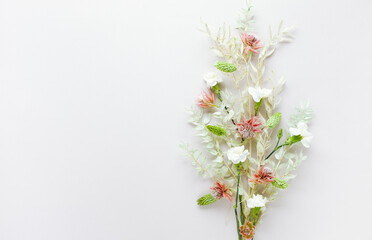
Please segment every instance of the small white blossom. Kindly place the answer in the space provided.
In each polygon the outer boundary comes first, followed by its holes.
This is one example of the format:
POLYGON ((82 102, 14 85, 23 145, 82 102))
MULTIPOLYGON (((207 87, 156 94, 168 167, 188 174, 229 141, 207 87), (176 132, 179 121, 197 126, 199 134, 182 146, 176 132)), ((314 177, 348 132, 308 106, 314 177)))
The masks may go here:
POLYGON ((242 146, 238 147, 230 148, 227 153, 227 156, 230 161, 231 161, 235 164, 237 164, 241 162, 244 162, 249 154, 250 154, 248 150, 244 150, 244 146, 242 146))
POLYGON ((297 124, 297 127, 295 128, 289 128, 289 131, 291 135, 296 135, 294 136, 300 135, 303 137, 301 141, 304 147, 309 148, 310 145, 309 145, 313 137, 313 135, 307 130, 308 128, 307 124, 305 122, 301 121, 297 124))
POLYGON ((272 89, 268 89, 259 87, 253 88, 254 87, 249 87, 248 90, 249 93, 252 97, 255 102, 259 102, 262 98, 267 98, 271 96, 272 94, 272 89))
POLYGON ((256 196, 254 193, 253 197, 248 199, 247 202, 247 206, 250 208, 260 207, 264 207, 268 200, 261 195, 257 194, 256 196))
POLYGON ((206 82, 208 87, 212 87, 216 85, 216 84, 221 82, 223 81, 222 79, 217 73, 213 72, 210 72, 204 75, 204 79, 206 82))

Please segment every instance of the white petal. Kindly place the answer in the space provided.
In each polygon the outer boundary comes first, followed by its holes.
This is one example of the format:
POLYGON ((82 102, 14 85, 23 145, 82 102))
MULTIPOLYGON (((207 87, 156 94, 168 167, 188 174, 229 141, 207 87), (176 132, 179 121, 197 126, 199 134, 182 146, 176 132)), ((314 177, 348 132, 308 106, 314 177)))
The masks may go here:
POLYGON ((304 147, 309 148, 310 147, 309 143, 310 145, 310 140, 308 138, 304 138, 301 140, 301 144, 302 143, 304 147))
POLYGON ((310 142, 313 138, 313 135, 310 135, 306 137, 310 142))
POLYGON ((301 121, 297 124, 297 128, 302 132, 307 130, 307 128, 308 128, 306 123, 302 121, 301 121))
POLYGON ((218 82, 214 80, 215 81, 211 81, 208 83, 209 87, 211 87, 215 86, 218 82))
POLYGON ((264 88, 261 90, 261 94, 263 98, 267 98, 267 97, 271 96, 272 92, 272 89, 268 89, 264 88))
POLYGON ((210 72, 204 75, 204 80, 208 81, 206 80, 212 80, 217 78, 217 74, 214 72, 210 72))
POLYGON ((303 130, 301 133, 302 136, 305 137, 311 137, 312 139, 312 134, 306 130, 303 130))
POLYGON ((241 146, 236 148, 240 150, 238 151, 244 152, 244 146, 241 146))
POLYGON ((258 89, 257 89, 250 87, 249 87, 248 91, 249 93, 252 97, 255 102, 259 102, 261 100, 261 96, 258 89))
POLYGON ((289 128, 289 130, 290 134, 296 136, 296 135, 300 135, 301 133, 299 129, 295 128, 289 128))

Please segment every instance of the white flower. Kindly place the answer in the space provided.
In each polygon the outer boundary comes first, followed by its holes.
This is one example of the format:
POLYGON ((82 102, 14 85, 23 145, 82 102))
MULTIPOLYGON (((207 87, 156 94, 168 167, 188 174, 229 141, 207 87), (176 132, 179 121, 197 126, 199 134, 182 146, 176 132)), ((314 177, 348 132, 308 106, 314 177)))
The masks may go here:
POLYGON ((262 207, 264 207, 268 200, 261 195, 257 194, 256 196, 254 193, 253 198, 249 198, 247 201, 247 204, 249 208, 262 207))
POLYGON ((217 75, 218 74, 214 72, 210 72, 204 75, 204 79, 206 82, 208 87, 212 87, 216 85, 218 83, 219 83, 223 81, 221 77, 217 75))
POLYGON ((231 148, 228 150, 227 155, 228 159, 234 163, 235 164, 237 164, 241 162, 244 162, 249 154, 249 152, 248 150, 244 150, 244 146, 239 146, 241 147, 237 147, 231 148))
POLYGON ((309 132, 307 131, 308 127, 306 123, 302 121, 298 122, 298 123, 296 128, 289 128, 289 130, 290 134, 295 136, 300 135, 303 137, 301 141, 304 147, 308 148, 311 145, 309 145, 313 137, 313 135, 309 132))
POLYGON ((271 96, 272 94, 272 89, 268 89, 259 87, 254 88, 249 86, 248 91, 252 97, 255 102, 259 102, 262 98, 267 98, 271 96))

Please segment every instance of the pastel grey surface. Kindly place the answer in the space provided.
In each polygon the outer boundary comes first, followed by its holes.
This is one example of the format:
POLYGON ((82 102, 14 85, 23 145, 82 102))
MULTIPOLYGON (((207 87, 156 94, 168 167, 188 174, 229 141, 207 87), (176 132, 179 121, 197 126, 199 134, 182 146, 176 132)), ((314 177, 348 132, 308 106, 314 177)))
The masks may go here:
MULTIPOLYGON (((0 240, 102 240, 134 240, 151 239, 174 240, 237 239, 233 211, 226 202, 221 201, 212 206, 203 208, 196 205, 196 199, 207 192, 211 182, 200 178, 187 159, 182 157, 178 144, 184 140, 198 147, 199 141, 187 120, 184 107, 193 103, 204 85, 202 76, 213 68, 215 56, 209 49, 210 44, 206 36, 199 32, 200 17, 214 29, 225 22, 234 25, 244 1, 206 0, 202 1, 140 0, 69 0, 61 1, 39 0, 0 1, 0 240)), ((296 26, 295 41, 290 44, 282 44, 268 64, 277 74, 286 76, 287 84, 282 96, 281 109, 285 120, 300 102, 310 100, 316 113, 310 129, 314 137, 307 159, 298 169, 297 176, 275 202, 271 203, 257 230, 255 240, 276 239, 290 240, 371 239, 370 218, 372 214, 371 147, 371 92, 372 36, 370 31, 372 2, 365 0, 347 1, 341 0, 261 0, 255 2, 257 35, 267 39, 269 23, 275 28, 283 18, 284 24, 296 26)))

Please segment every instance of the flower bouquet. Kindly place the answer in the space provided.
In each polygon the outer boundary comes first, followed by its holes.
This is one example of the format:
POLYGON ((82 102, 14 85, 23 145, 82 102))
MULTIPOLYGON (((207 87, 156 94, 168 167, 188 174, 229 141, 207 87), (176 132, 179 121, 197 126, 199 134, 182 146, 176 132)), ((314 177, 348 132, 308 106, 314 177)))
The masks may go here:
POLYGON ((295 113, 289 119, 286 127, 279 127, 283 115, 275 110, 281 100, 279 96, 284 86, 285 82, 283 78, 277 78, 274 73, 268 74, 265 65, 268 58, 273 54, 280 43, 289 41, 293 38, 290 32, 291 28, 285 28, 280 24, 277 31, 269 30, 269 37, 268 41, 262 41, 253 31, 252 26, 253 18, 251 6, 244 10, 235 35, 230 28, 223 27, 219 29, 217 33, 212 33, 206 23, 203 30, 211 39, 213 43, 212 49, 219 59, 214 65, 216 72, 207 73, 204 77, 207 88, 203 90, 196 104, 187 109, 191 117, 190 121, 198 132, 206 151, 199 151, 190 147, 186 144, 180 145, 201 175, 210 178, 213 182, 209 192, 197 200, 198 205, 207 205, 212 204, 221 199, 225 199, 231 203, 235 216, 238 239, 252 240, 254 236, 256 227, 266 210, 267 204, 275 199, 278 192, 288 187, 288 181, 296 176, 292 173, 305 158, 301 148, 308 148, 312 137, 308 130, 308 124, 311 119, 312 111, 307 104, 300 106, 295 113), (207 153, 209 157, 203 155, 207 153))

